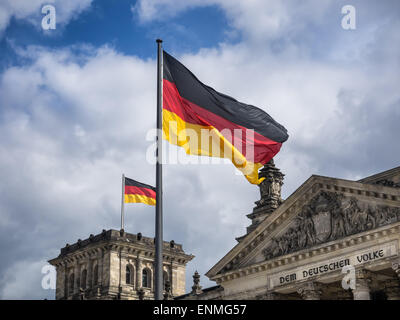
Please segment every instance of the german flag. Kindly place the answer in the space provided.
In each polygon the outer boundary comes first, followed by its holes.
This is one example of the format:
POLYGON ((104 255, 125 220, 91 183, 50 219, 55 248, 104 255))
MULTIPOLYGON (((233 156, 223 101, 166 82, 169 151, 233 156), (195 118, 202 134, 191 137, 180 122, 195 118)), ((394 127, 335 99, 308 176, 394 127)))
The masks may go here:
POLYGON ((214 157, 227 158, 231 160, 237 169, 242 172, 250 183, 259 184, 264 178, 258 179, 258 169, 271 160, 279 151, 283 142, 288 139, 287 130, 264 111, 254 106, 242 103, 227 95, 220 93, 199 81, 194 74, 176 59, 164 51, 163 56, 163 137, 171 143, 183 147, 187 154, 202 155, 214 157))
POLYGON ((156 189, 153 187, 125 177, 124 202, 127 203, 143 203, 151 205, 156 205, 156 189))

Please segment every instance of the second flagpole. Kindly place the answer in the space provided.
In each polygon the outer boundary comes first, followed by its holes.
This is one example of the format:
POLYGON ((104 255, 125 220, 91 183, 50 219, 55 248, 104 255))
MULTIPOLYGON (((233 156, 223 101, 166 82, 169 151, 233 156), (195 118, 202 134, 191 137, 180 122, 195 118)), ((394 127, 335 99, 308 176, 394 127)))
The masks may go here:
POLYGON ((157 130, 156 171, 156 203, 155 226, 155 291, 154 289, 155 296, 155 300, 162 300, 163 296, 163 225, 162 202, 162 128, 162 109, 163 97, 162 93, 163 87, 163 67, 162 40, 157 38, 158 55, 157 60, 157 130))

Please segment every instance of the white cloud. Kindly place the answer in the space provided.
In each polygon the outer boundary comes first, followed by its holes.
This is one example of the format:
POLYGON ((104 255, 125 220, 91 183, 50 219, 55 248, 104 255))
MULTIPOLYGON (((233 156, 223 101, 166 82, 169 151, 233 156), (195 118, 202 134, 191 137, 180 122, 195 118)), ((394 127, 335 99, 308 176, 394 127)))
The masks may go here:
POLYGON ((163 0, 140 0, 132 7, 132 11, 141 23, 145 23, 154 20, 160 20, 173 17, 182 12, 196 7, 217 6, 223 10, 229 20, 232 27, 243 32, 247 39, 264 40, 275 38, 284 34, 289 36, 292 31, 300 32, 305 28, 305 24, 313 20, 315 24, 321 23, 321 20, 325 17, 328 12, 334 14, 332 7, 333 0, 328 0, 323 2, 319 1, 311 0, 302 1, 293 6, 293 1, 289 0, 251 0, 247 1, 237 0, 179 0, 175 1, 163 0))
POLYGON ((40 29, 42 19, 44 16, 41 12, 42 6, 50 4, 55 6, 57 22, 62 25, 67 24, 70 20, 75 18, 83 11, 90 7, 92 0, 67 0, 69 1, 59 0, 2 0, 0 3, 0 35, 7 27, 12 17, 19 20, 27 20, 40 29))
POLYGON ((136 4, 131 6, 132 13, 136 15, 142 23, 148 22, 152 20, 160 20, 160 19, 172 17, 185 10, 199 6, 207 6, 213 3, 213 0, 193 0, 189 1, 185 0, 177 0, 172 2, 169 0, 140 0, 135 3, 136 4))

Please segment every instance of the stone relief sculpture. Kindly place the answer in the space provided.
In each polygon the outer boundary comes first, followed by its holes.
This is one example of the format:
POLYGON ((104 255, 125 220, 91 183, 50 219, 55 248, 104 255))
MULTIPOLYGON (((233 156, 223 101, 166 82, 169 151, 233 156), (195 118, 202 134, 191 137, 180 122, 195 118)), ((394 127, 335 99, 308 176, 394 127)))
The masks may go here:
POLYGON ((272 239, 271 244, 263 250, 264 258, 269 259, 290 253, 313 246, 317 244, 345 237, 349 235, 376 228, 394 222, 400 221, 400 208, 378 205, 374 206, 360 202, 355 198, 346 198, 340 194, 332 192, 321 192, 311 200, 308 204, 304 205, 300 213, 296 218, 293 224, 283 235, 272 239))

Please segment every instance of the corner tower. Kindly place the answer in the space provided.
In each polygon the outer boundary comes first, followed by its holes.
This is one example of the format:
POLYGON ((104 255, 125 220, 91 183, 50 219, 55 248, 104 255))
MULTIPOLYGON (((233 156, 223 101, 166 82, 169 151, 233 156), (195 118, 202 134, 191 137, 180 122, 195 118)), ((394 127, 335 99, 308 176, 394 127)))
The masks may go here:
MULTIPOLYGON (((66 299, 70 300, 77 299, 154 299, 154 261, 155 249, 154 238, 145 237, 140 234, 132 234, 115 230, 104 231, 97 235, 91 235, 85 240, 79 240, 71 245, 67 244, 61 251, 59 256, 49 261, 51 265, 55 266, 57 274, 56 289, 56 300, 66 299)), ((185 293, 185 276, 186 264, 195 257, 187 254, 183 251, 181 244, 177 244, 173 241, 163 243, 163 256, 164 286, 167 296, 177 296, 185 293)))

